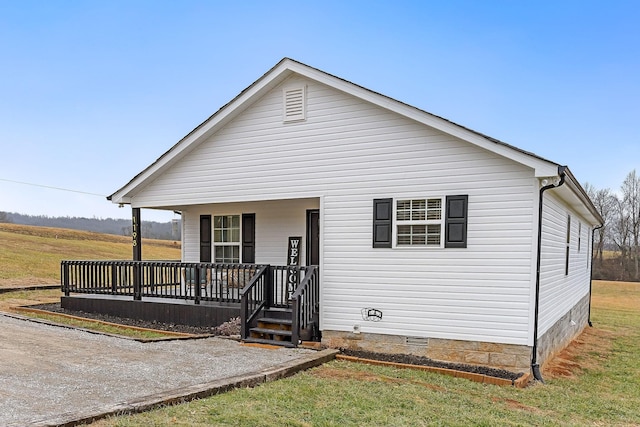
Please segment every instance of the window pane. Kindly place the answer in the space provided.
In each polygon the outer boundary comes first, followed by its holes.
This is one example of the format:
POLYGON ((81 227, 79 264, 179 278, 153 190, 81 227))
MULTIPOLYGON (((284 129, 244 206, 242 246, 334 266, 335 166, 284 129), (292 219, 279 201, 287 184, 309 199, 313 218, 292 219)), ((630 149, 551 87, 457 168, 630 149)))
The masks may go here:
POLYGON ((428 225, 427 228, 427 245, 440 245, 441 233, 441 226, 439 225, 428 225))
POLYGON ((418 221, 425 220, 425 209, 426 203, 424 199, 420 200, 412 200, 412 215, 411 219, 415 221, 418 221))
POLYGON ((230 246, 215 246, 215 263, 239 263, 239 246, 235 245, 230 246))
POLYGON ((411 201, 407 200, 401 200, 397 201, 397 220, 402 221, 410 220, 411 219, 410 215, 411 211, 411 201))
POLYGON ((427 204, 427 220, 440 220, 441 218, 442 207, 442 203, 441 199, 428 199, 427 204))
POLYGON ((400 245, 410 245, 411 243, 411 226, 398 226, 397 239, 397 244, 400 245))

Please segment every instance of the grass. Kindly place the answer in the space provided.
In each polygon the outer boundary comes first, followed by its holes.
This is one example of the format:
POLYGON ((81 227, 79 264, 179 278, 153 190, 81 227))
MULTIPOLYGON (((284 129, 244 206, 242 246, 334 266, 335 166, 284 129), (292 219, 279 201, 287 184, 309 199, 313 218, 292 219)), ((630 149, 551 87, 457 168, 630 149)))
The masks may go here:
POLYGON ((209 398, 136 415, 116 417, 96 422, 97 426, 247 426, 416 426, 431 425, 520 426, 524 425, 549 426, 625 426, 640 425, 640 287, 640 283, 595 282, 592 315, 594 327, 589 329, 542 371, 547 383, 522 389, 485 385, 432 373, 371 366, 335 361, 286 379, 249 389, 241 389, 209 398))
MULTIPOLYGON (((11 288, 42 284, 58 284, 60 280, 60 262, 64 259, 131 259, 132 255, 131 239, 127 237, 74 230, 0 223, 0 288, 11 288)), ((12 311, 13 307, 43 303, 59 302, 61 293, 59 289, 39 291, 13 291, 0 294, 0 311, 12 311)), ((33 313, 21 314, 97 331, 145 339, 167 337, 162 333, 139 331, 96 323, 75 320, 53 315, 37 315, 33 313)), ((180 245, 176 242, 159 240, 143 239, 143 259, 180 259, 180 245)))
POLYGON ((20 312, 20 315, 71 326, 73 327, 86 329, 98 332, 116 335, 139 339, 145 339, 166 338, 168 335, 161 332, 148 331, 135 329, 127 327, 122 327, 101 323, 70 318, 61 316, 29 312, 20 312))
MULTIPOLYGON (((65 259, 93 260, 98 259, 132 259, 131 239, 127 237, 73 230, 0 223, 0 288, 21 285, 51 284, 60 283, 60 262, 65 259)), ((161 259, 180 259, 180 246, 177 242, 143 239, 143 260, 161 259)))

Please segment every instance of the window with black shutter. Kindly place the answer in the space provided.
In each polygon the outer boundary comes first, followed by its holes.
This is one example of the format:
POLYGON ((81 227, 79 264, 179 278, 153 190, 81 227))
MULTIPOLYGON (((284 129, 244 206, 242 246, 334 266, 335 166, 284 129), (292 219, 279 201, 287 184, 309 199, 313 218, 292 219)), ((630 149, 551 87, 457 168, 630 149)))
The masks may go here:
POLYGON ((456 196, 446 196, 446 203, 445 230, 445 248, 467 248, 467 225, 468 195, 458 195, 456 196))
POLYGON ((373 248, 392 248, 392 212, 393 200, 389 198, 387 199, 374 199, 373 204, 373 248))
POLYGON ((211 235, 212 235, 211 228, 211 215, 200 215, 200 262, 211 262, 212 253, 211 240, 212 242, 211 235))
POLYGON ((423 198, 397 199, 395 206, 395 225, 393 216, 394 203, 393 199, 373 199, 373 248, 392 248, 395 228, 396 247, 424 247, 467 248, 467 225, 468 195, 457 195, 444 198, 423 198))
POLYGON ((242 263, 255 263, 255 214, 251 213, 252 214, 242 214, 242 263))

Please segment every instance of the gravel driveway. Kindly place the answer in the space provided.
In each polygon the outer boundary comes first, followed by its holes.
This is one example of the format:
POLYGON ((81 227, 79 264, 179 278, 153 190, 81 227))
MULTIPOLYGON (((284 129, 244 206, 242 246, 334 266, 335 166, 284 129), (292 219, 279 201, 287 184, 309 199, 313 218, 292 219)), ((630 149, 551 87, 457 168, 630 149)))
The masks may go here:
POLYGON ((318 352, 305 349, 268 349, 245 346, 231 340, 216 338, 145 343, 27 321, 0 313, 0 425, 50 425, 105 412, 135 402, 152 401, 162 394, 169 395, 178 389, 203 390, 217 381, 267 370, 282 364, 292 365, 313 359, 318 352))

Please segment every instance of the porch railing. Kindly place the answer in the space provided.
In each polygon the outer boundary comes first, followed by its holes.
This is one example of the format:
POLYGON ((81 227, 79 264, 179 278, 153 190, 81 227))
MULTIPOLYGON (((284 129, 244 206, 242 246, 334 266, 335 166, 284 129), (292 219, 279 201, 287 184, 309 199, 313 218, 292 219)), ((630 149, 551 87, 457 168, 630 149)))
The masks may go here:
POLYGON ((203 301, 213 301, 221 303, 240 303, 242 290, 263 266, 242 264, 185 263, 174 261, 61 261, 61 288, 65 295, 72 293, 100 294, 130 296, 137 300, 146 297, 193 300, 196 305, 203 301))
POLYGON ((282 266, 238 264, 186 263, 175 261, 61 261, 61 290, 68 297, 71 293, 115 295, 131 297, 135 300, 140 300, 144 297, 191 300, 196 304, 205 301, 240 304, 242 321, 241 328, 242 338, 248 338, 250 325, 263 309, 277 308, 292 309, 292 342, 297 346, 301 331, 308 330, 317 319, 319 307, 319 272, 317 266, 282 266))
POLYGON ((290 302, 292 309, 292 344, 297 345, 300 340, 300 331, 309 330, 314 324, 317 328, 319 308, 319 270, 318 266, 311 266, 307 268, 306 274, 302 281, 290 298, 290 302))
POLYGON ((263 289, 263 282, 257 280, 250 283, 242 290, 241 313, 242 324, 241 327, 241 335, 243 339, 248 338, 251 325, 260 312, 264 309, 280 308, 291 309, 293 301, 292 297, 302 283, 305 283, 305 279, 309 274, 311 267, 301 266, 267 266, 264 272, 265 278, 263 289))

